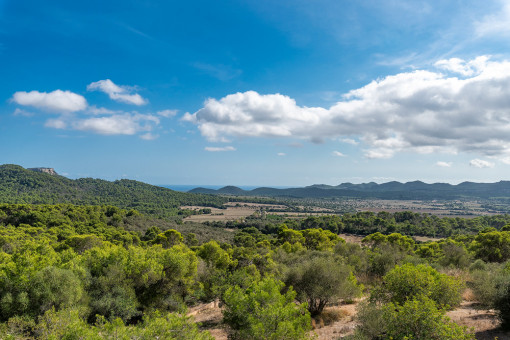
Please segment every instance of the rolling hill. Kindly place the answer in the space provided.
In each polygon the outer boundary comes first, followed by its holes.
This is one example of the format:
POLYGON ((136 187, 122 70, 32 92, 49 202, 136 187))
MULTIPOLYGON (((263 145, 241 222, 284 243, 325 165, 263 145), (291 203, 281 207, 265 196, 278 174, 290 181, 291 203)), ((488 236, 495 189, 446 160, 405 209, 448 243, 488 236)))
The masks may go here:
POLYGON ((465 182, 455 185, 444 183, 437 183, 429 184, 419 181, 403 183, 394 181, 386 183, 378 184, 373 182, 360 184, 345 183, 335 186, 321 184, 317 184, 305 187, 281 189, 263 187, 250 190, 244 190, 237 187, 228 186, 217 190, 201 188, 196 188, 188 192, 193 193, 202 193, 222 195, 247 196, 285 197, 294 198, 367 198, 390 199, 413 200, 448 200, 464 198, 510 198, 510 181, 502 181, 495 183, 481 183, 465 182))
POLYGON ((223 197, 208 195, 178 192, 168 189, 132 180, 123 179, 112 182, 100 179, 84 178, 73 180, 59 175, 25 169, 21 166, 8 164, 0 166, 0 203, 54 204, 61 203, 68 203, 80 205, 112 205, 126 209, 135 209, 143 213, 158 216, 169 216, 176 215, 180 205, 198 205, 216 207, 222 206, 229 199, 223 197))

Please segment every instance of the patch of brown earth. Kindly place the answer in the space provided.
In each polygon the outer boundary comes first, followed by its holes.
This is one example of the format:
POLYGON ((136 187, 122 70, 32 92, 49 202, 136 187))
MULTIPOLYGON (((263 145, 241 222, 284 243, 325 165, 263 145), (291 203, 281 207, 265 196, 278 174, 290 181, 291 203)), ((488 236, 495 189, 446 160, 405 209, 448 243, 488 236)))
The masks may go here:
POLYGON ((223 316, 217 300, 207 304, 201 304, 190 309, 188 315, 188 316, 192 316, 194 321, 200 324, 200 329, 209 331, 210 334, 217 340, 227 340, 228 338, 227 333, 224 326, 222 322, 223 316))
MULTIPOLYGON (((447 316, 453 321, 462 326, 474 331, 477 340, 510 340, 510 332, 505 332, 499 329, 499 321, 494 311, 478 309, 475 301, 464 301, 457 309, 447 312, 447 316)), ((353 334, 356 327, 355 319, 357 303, 352 304, 342 304, 326 307, 322 315, 314 319, 312 324, 314 328, 310 334, 316 334, 318 340, 329 340, 340 339, 353 334)), ((228 336, 225 325, 222 322, 222 313, 217 301, 206 304, 202 304, 190 309, 188 315, 193 317, 194 321, 200 324, 201 329, 209 331, 212 336, 218 340, 227 340, 228 336)))
POLYGON ((342 305, 327 307, 324 310, 323 315, 316 318, 312 323, 314 329, 311 334, 317 334, 317 339, 324 340, 332 340, 341 338, 353 334, 356 327, 355 319, 356 309, 356 304, 349 304, 347 305, 342 305), (336 316, 332 322, 328 324, 330 314, 336 316))
POLYGON ((499 328, 500 323, 496 315, 494 310, 488 310, 478 309, 476 302, 470 301, 463 301, 461 305, 457 309, 447 312, 447 316, 451 318, 453 321, 462 326, 466 326, 468 329, 472 329, 475 333, 476 339, 481 340, 493 340, 497 338, 499 340, 510 340, 510 332, 501 331, 499 328))

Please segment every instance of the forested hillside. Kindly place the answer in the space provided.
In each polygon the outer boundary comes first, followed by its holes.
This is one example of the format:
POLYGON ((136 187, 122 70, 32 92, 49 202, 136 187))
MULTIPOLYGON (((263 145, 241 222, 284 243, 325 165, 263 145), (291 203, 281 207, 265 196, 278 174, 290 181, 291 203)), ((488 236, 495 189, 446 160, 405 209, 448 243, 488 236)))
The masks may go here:
POLYGON ((51 204, 68 203, 83 205, 112 205, 127 209, 136 209, 140 212, 157 216, 170 216, 177 215, 178 207, 182 205, 197 205, 217 207, 221 207, 228 199, 216 196, 184 193, 132 180, 119 180, 112 182, 99 179, 85 178, 73 180, 60 176, 51 175, 44 173, 31 171, 16 165, 0 165, 0 203, 9 203, 51 204))

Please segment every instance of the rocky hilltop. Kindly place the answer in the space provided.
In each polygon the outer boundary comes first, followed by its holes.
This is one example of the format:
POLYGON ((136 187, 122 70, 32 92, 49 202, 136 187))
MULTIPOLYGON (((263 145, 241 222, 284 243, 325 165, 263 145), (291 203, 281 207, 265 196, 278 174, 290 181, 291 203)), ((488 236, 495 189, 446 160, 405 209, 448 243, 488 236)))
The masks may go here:
POLYGON ((38 172, 46 173, 52 175, 58 175, 58 173, 53 169, 55 168, 37 167, 35 168, 28 168, 27 170, 38 172))

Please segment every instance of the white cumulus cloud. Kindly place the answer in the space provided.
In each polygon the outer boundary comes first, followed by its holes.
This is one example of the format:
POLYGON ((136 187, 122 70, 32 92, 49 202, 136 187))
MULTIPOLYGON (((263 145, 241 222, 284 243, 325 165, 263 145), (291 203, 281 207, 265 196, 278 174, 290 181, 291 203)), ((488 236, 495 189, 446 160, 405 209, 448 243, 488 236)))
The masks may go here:
POLYGON ((83 96, 69 91, 56 90, 48 93, 46 92, 33 91, 27 92, 23 91, 15 92, 12 98, 12 101, 20 105, 33 107, 50 111, 62 113, 69 112, 74 112, 84 110, 87 106, 87 101, 83 96))
POLYGON ((339 157, 343 157, 346 156, 342 153, 338 151, 333 151, 332 154, 339 157))
POLYGON ((121 111, 116 111, 112 110, 102 107, 96 107, 94 104, 93 106, 89 106, 87 110, 87 113, 94 115, 99 115, 112 114, 121 113, 121 111))
POLYGON ((438 161, 436 164, 437 166, 442 167, 450 167, 452 166, 452 162, 450 162, 438 161))
POLYGON ((389 158, 399 152, 432 153, 451 153, 467 152, 492 157, 510 157, 510 61, 493 61, 484 55, 471 61, 449 60, 438 63, 436 67, 464 75, 460 78, 431 70, 417 70, 405 72, 375 80, 364 86, 346 93, 341 101, 328 108, 299 106, 291 97, 280 94, 260 94, 254 91, 231 94, 219 99, 208 99, 202 108, 194 113, 186 113, 182 119, 197 125, 200 132, 207 140, 218 142, 233 137, 297 138, 318 141, 326 139, 343 139, 356 137, 362 144, 366 158, 389 158))
POLYGON ((485 68, 487 61, 488 63, 489 57, 487 56, 479 56, 473 60, 465 62, 465 60, 458 58, 452 58, 445 60, 441 60, 437 61, 434 65, 439 68, 455 73, 457 73, 463 76, 471 76, 474 74, 478 73, 485 68))
POLYGON ((474 159, 470 161, 469 165, 473 167, 480 168, 492 168, 496 165, 494 163, 487 161, 479 159, 474 159))
POLYGON ((231 146, 228 146, 224 147, 205 147, 204 150, 211 152, 218 152, 231 151, 235 151, 237 150, 233 147, 231 146))
POLYGON ((350 138, 345 138, 340 140, 342 141, 342 142, 353 145, 357 145, 360 143, 355 140, 350 138))
POLYGON ((159 124, 159 119, 152 115, 134 114, 124 113, 126 114, 115 115, 104 117, 97 117, 85 119, 80 119, 73 121, 72 126, 75 130, 87 131, 99 134, 108 135, 133 135, 142 131, 151 131, 153 126, 159 124))
POLYGON ((106 79, 91 83, 87 87, 87 91, 100 91, 108 94, 109 98, 116 101, 139 106, 147 103, 147 100, 145 99, 137 93, 132 94, 134 88, 126 86, 120 86, 113 83, 110 79, 106 79))
POLYGON ((134 135, 138 133, 146 132, 147 133, 139 137, 143 139, 153 139, 157 137, 149 133, 155 126, 159 124, 159 118, 155 116, 147 114, 129 113, 118 114, 101 117, 84 118, 72 116, 62 116, 57 119, 50 119, 46 121, 45 126, 58 129, 69 129, 90 132, 105 135, 134 135))

